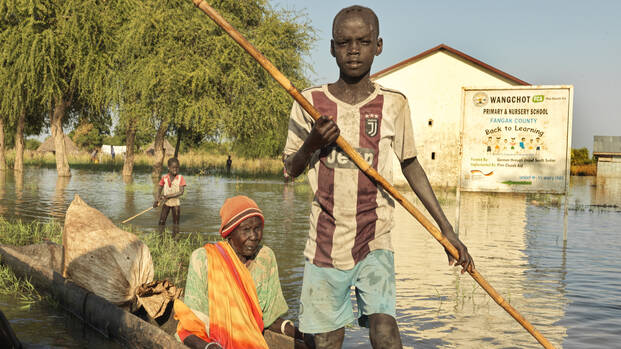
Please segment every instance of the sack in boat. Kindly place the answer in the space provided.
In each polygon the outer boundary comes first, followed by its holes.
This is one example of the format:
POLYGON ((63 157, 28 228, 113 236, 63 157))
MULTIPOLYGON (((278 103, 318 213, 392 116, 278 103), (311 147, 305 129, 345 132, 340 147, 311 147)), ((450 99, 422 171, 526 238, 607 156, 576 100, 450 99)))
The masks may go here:
POLYGON ((63 235, 64 256, 63 263, 63 276, 75 283, 114 304, 123 305, 135 300, 137 287, 153 280, 154 271, 152 259, 148 247, 135 235, 118 228, 103 214, 83 201, 77 194, 66 213, 63 235))
POLYGON ((163 316, 169 304, 180 297, 182 292, 182 288, 178 288, 167 280, 158 280, 140 286, 136 291, 137 299, 137 303, 142 306, 151 318, 156 319, 163 316))

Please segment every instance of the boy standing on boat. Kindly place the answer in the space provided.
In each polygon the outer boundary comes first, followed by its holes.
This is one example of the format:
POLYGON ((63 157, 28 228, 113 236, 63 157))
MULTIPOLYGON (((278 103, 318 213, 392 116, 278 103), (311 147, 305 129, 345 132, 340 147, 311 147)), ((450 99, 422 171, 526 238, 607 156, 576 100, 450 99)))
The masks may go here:
POLYGON ((180 219, 180 199, 179 197, 183 195, 186 184, 184 177, 179 172, 179 161, 175 158, 170 158, 167 163, 168 169, 169 172, 161 178, 157 194, 156 199, 153 205, 154 208, 163 203, 159 221, 159 225, 162 230, 165 225, 170 210, 172 211, 173 221, 173 233, 177 233, 180 219))
POLYGON ((399 92, 387 89, 371 81, 369 75, 374 56, 381 54, 383 42, 379 35, 378 18, 372 10, 358 5, 342 9, 334 18, 330 50, 340 70, 339 79, 334 83, 304 90, 303 94, 323 116, 315 121, 295 102, 292 108, 287 141, 284 152, 287 157, 285 162, 287 173, 295 178, 309 166, 308 177, 314 196, 311 207, 309 235, 304 253, 306 258, 300 308, 300 331, 307 333, 316 333, 315 342, 318 348, 340 348, 344 338, 344 326, 354 320, 349 288, 355 286, 359 312, 359 325, 369 327, 370 340, 374 348, 400 348, 401 344, 395 316, 395 278, 393 250, 390 235, 394 202, 384 190, 378 187, 333 143, 341 133, 383 177, 390 181, 392 177, 392 151, 399 159, 406 179, 449 241, 458 249, 460 258, 457 262, 449 255, 449 264, 461 265, 466 270, 475 266, 465 246, 456 235, 438 203, 425 173, 416 157, 409 107, 406 97, 399 92))

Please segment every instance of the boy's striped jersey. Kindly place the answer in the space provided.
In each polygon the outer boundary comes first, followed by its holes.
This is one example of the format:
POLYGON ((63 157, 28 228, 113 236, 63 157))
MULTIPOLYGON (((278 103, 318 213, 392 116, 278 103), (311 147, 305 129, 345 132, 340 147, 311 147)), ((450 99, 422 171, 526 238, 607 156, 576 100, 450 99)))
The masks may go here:
MULTIPOLYGON (((333 267, 346 270, 352 268, 372 250, 381 249, 393 250, 389 233, 393 225, 392 214, 394 202, 387 192, 375 185, 347 156, 340 148, 333 146, 316 152, 311 159, 308 177, 314 196, 311 207, 309 236, 305 248, 305 257, 315 265, 323 267, 333 267)), ((340 101, 329 92, 326 85, 311 88, 301 92, 322 115, 332 116, 340 129, 340 133, 387 181, 392 181, 393 152, 402 161, 416 156, 409 106, 406 97, 399 92, 376 85, 374 92, 362 102, 352 105, 340 101)), ((286 156, 293 154, 300 148, 313 127, 314 121, 301 107, 298 103, 294 102, 291 112, 287 141, 284 151, 286 156)))

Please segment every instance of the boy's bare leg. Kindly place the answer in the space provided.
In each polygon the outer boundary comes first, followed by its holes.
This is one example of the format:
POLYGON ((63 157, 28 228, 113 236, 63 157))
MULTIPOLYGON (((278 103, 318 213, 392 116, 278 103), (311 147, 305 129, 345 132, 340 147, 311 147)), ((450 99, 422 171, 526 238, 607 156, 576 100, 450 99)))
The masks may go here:
POLYGON ((402 345, 398 328, 395 318, 387 314, 378 313, 369 315, 369 335, 372 346, 375 349, 385 349, 402 348, 402 345))
POLYGON ((173 238, 176 237, 179 232, 180 211, 180 206, 173 206, 175 207, 171 207, 173 221, 172 234, 173 238))
POLYGON ((166 223, 167 218, 171 207, 170 207, 166 205, 162 205, 161 213, 160 215, 159 224, 160 226, 164 226, 166 223))
POLYGON ((344 338, 345 330, 344 328, 342 328, 329 332, 316 334, 314 337, 315 345, 315 349, 340 349, 342 346, 344 338))
POLYGON ((175 206, 171 208, 172 210, 172 212, 173 224, 178 225, 180 221, 180 206, 175 206))

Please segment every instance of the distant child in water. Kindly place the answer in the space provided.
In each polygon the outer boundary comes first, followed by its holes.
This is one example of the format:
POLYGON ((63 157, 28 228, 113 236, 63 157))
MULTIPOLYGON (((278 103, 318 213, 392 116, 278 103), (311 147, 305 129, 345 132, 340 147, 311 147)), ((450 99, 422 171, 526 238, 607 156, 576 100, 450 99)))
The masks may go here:
POLYGON ((180 201, 179 197, 183 195, 186 184, 184 177, 179 174, 179 161, 175 158, 170 158, 167 163, 168 169, 169 172, 161 178, 155 202, 152 207, 156 207, 163 203, 159 221, 160 228, 164 228, 169 213, 172 209, 173 223, 173 232, 177 234, 180 217, 180 201))
POLYGON ((230 175, 231 171, 232 160, 230 155, 228 155, 228 158, 226 162, 226 171, 228 175, 229 173, 230 175))

